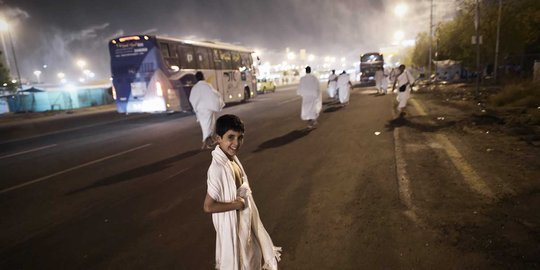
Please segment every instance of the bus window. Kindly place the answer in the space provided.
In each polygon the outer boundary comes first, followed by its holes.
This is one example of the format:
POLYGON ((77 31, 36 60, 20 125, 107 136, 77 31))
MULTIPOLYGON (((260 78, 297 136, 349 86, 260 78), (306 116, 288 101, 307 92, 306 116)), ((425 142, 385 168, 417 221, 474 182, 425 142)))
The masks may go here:
POLYGON ((175 47, 173 44, 161 43, 161 52, 167 68, 171 71, 173 71, 172 67, 175 66, 180 66, 180 64, 177 51, 174 49, 175 47), (166 49, 163 48, 168 48, 166 49))
POLYGON ((204 48, 196 48, 196 58, 198 65, 197 69, 213 69, 213 68, 210 61, 210 55, 208 49, 204 48))
POLYGON ((230 69, 232 68, 231 61, 232 61, 230 52, 225 50, 221 50, 220 53, 220 57, 222 64, 222 69, 230 69))
POLYGON ((169 44, 165 43, 160 43, 161 52, 162 56, 166 58, 170 57, 169 46, 169 44))
POLYGON ((222 69, 220 53, 218 49, 213 49, 212 52, 213 56, 213 60, 215 67, 215 69, 222 69))
POLYGON ((249 59, 250 59, 250 55, 247 53, 241 53, 241 66, 246 68, 250 68, 251 65, 249 59))
POLYGON ((177 50, 178 50, 181 68, 186 69, 196 69, 196 64, 195 57, 192 46, 180 45, 177 50))
POLYGON ((231 52, 231 54, 232 62, 231 60, 232 65, 232 69, 236 69, 237 70, 242 66, 241 62, 241 58, 239 53, 237 52, 231 52))

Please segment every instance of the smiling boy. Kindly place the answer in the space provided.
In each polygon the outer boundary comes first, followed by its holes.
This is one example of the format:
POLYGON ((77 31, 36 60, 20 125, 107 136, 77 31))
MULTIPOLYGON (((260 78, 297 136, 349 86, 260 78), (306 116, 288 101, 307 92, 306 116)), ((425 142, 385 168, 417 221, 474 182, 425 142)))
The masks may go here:
POLYGON ((216 120, 216 130, 218 145, 212 152, 212 162, 208 170, 207 186, 207 192, 204 202, 203 208, 206 213, 212 213, 212 218, 216 233, 216 269, 238 270, 243 269, 277 269, 277 263, 280 259, 280 248, 274 246, 270 237, 261 222, 258 211, 252 196, 247 176, 240 162, 236 156, 243 143, 244 135, 244 126, 241 120, 236 115, 224 115, 216 120))

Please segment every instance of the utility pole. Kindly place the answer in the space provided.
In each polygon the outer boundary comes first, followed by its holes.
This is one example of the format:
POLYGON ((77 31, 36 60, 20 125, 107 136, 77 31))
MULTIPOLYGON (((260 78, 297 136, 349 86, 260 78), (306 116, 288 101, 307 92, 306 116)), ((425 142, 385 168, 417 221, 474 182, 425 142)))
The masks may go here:
POLYGON ((433 0, 430 0, 430 11, 429 36, 429 54, 428 73, 429 75, 428 80, 431 76, 432 72, 432 49, 433 29, 433 0))
POLYGON ((479 97, 480 79, 481 75, 480 64, 480 38, 479 34, 480 20, 480 13, 479 0, 476 0, 476 6, 475 11, 476 9, 475 16, 475 23, 474 21, 476 35, 475 40, 476 38, 476 58, 477 72, 476 85, 476 89, 475 94, 477 99, 479 97))
POLYGON ((495 51, 494 70, 494 79, 496 83, 497 81, 498 59, 499 51, 500 30, 501 21, 502 9, 502 0, 499 0, 498 16, 497 25, 496 44, 495 51))

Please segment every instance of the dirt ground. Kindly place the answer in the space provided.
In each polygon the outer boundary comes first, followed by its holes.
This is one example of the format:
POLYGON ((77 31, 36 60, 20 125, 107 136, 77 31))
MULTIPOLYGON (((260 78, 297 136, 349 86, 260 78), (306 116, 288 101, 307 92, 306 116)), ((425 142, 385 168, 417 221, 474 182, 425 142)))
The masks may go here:
MULTIPOLYGON (((415 179, 421 179, 412 184, 423 188, 418 188, 421 192, 413 193, 413 203, 417 213, 426 227, 433 230, 442 245, 460 250, 464 254, 478 254, 489 261, 495 269, 537 269, 540 265, 540 190, 540 127, 526 124, 519 120, 522 116, 520 110, 507 111, 491 107, 486 103, 487 97, 495 91, 489 88, 481 88, 477 99, 474 87, 461 84, 422 86, 413 95, 426 111, 426 115, 408 114, 405 125, 410 131, 403 134, 407 164, 407 172, 415 179), (434 140, 438 134, 444 134, 475 172, 479 179, 486 182, 492 196, 483 196, 463 187, 463 183, 455 180, 462 178, 444 153, 434 140), (410 143, 419 140, 426 140, 430 146, 414 145, 410 143), (430 156, 428 160, 417 155, 430 156)), ((468 257, 468 261, 474 261, 474 257, 468 257)))

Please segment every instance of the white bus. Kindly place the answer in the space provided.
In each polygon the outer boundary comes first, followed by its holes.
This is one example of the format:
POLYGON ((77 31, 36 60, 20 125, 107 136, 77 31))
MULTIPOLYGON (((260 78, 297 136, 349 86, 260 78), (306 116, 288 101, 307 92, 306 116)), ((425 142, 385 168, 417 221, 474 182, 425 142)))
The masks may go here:
POLYGON ((135 35, 116 38, 109 42, 113 91, 113 97, 116 101, 118 112, 123 113, 150 112, 187 111, 192 109, 189 103, 189 97, 192 86, 196 83, 195 74, 198 70, 203 72, 207 81, 222 94, 225 103, 245 101, 256 95, 256 79, 252 56, 253 50, 236 45, 214 42, 201 42, 146 35, 135 35))

